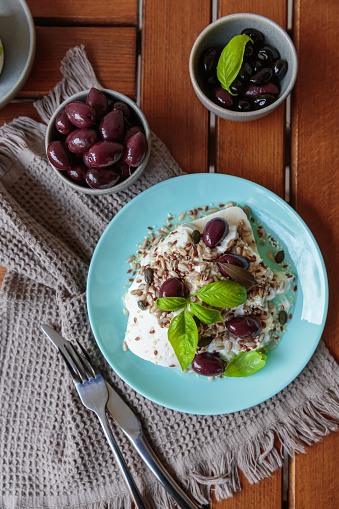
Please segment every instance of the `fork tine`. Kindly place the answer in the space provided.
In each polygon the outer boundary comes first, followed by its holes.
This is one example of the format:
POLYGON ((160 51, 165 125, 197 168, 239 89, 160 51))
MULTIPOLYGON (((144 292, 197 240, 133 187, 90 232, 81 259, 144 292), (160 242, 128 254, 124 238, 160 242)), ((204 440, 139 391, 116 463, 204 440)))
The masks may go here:
POLYGON ((81 379, 80 379, 78 374, 76 373, 71 365, 63 352, 59 349, 59 352, 63 358, 70 373, 72 377, 74 383, 78 383, 81 382, 81 379))
POLYGON ((70 343, 65 347, 78 373, 81 382, 88 379, 89 377, 87 373, 86 368, 82 359, 76 350, 74 346, 70 343))
POLYGON ((100 372, 96 366, 90 358, 87 352, 83 346, 82 346, 78 340, 76 340, 79 347, 83 354, 85 358, 84 361, 86 362, 88 369, 90 369, 93 377, 100 374, 100 372))

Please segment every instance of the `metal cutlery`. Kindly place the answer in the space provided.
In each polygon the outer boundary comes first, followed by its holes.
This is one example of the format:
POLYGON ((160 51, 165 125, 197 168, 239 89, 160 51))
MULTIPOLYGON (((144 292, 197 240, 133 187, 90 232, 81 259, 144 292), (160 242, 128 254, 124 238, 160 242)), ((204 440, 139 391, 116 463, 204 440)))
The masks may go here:
POLYGON ((111 447, 137 508, 141 509, 145 507, 134 481, 124 461, 108 425, 105 413, 106 408, 115 421, 127 436, 143 460, 160 482, 182 509, 198 509, 198 506, 193 503, 165 469, 150 447, 143 433, 140 421, 120 396, 107 381, 105 381, 98 369, 93 364, 84 348, 78 343, 81 353, 68 341, 63 338, 60 334, 48 325, 44 324, 40 327, 62 355, 71 374, 77 390, 82 401, 85 406, 96 413, 111 447))

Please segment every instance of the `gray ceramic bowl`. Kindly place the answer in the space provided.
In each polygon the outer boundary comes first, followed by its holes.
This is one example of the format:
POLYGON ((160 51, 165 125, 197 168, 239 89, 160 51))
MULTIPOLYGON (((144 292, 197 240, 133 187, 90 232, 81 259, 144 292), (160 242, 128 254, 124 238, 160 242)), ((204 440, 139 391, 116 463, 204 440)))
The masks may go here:
POLYGON ((0 37, 2 41, 4 49, 4 65, 3 70, 0 76, 0 108, 4 107, 18 92, 24 85, 29 75, 33 64, 35 53, 35 34, 34 23, 32 17, 25 1, 23 0, 2 0, 0 3, 0 37))
MULTIPOLYGON (((148 144, 148 150, 146 156, 138 167, 134 171, 130 177, 114 186, 104 189, 94 189, 78 183, 70 179, 65 171, 61 171, 56 168, 50 163, 51 166, 62 181, 74 189, 86 194, 93 195, 103 195, 116 193, 125 189, 137 180, 143 172, 148 162, 151 148, 151 135, 148 123, 143 113, 136 103, 126 96, 118 92, 107 89, 100 89, 108 98, 109 103, 116 101, 122 101, 129 106, 138 122, 143 128, 148 144)), ((70 97, 61 104, 54 113, 49 122, 46 133, 45 140, 45 148, 47 154, 47 148, 50 142, 61 138, 55 127, 55 120, 60 111, 65 108, 66 104, 73 101, 81 101, 85 102, 88 94, 89 90, 85 90, 70 97)))
POLYGON ((195 91, 199 99, 206 107, 210 111, 222 118, 235 121, 246 121, 255 120, 267 115, 279 106, 286 98, 292 90, 296 80, 298 64, 296 51, 293 43, 289 36, 278 24, 267 18, 256 14, 246 13, 239 13, 222 17, 206 27, 196 40, 191 51, 189 65, 190 78, 195 91), (288 70, 281 82, 281 91, 276 101, 270 105, 262 109, 254 111, 244 112, 235 111, 224 108, 216 104, 207 96, 200 70, 199 69, 199 62, 202 55, 208 48, 213 47, 223 48, 235 36, 241 34, 241 31, 246 28, 254 28, 260 31, 264 34, 266 43, 277 48, 280 54, 281 58, 288 62, 288 70))

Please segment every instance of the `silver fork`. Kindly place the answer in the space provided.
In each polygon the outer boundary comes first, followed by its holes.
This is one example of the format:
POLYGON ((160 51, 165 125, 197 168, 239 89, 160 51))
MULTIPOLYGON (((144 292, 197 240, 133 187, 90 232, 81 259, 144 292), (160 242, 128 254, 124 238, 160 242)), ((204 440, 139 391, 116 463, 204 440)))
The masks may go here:
POLYGON ((135 504, 138 509, 146 509, 138 489, 127 467, 108 425, 105 411, 109 395, 107 387, 104 379, 93 363, 84 349, 78 341, 77 343, 82 353, 82 356, 70 342, 65 348, 69 356, 68 360, 63 352, 59 350, 64 359, 69 370, 78 393, 84 406, 96 413, 124 478, 127 484, 132 497, 135 504))

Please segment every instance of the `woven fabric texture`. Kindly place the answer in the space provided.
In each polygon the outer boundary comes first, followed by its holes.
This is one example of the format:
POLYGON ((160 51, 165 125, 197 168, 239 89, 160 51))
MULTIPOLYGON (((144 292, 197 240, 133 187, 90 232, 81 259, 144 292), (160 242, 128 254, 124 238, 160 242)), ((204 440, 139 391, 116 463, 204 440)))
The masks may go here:
MULTIPOLYGON (((208 503, 213 485, 217 499, 226 498, 241 489, 238 474, 240 468, 251 482, 260 481, 282 465, 281 451, 273 445, 277 435, 288 454, 299 452, 336 428, 339 420, 339 369, 322 342, 308 365, 295 381, 273 398, 253 408, 230 415, 204 416, 181 414, 148 401, 123 383, 106 364, 93 338, 88 321, 85 298, 86 278, 91 255, 104 229, 117 212, 137 194, 160 181, 180 175, 181 171, 162 142, 153 134, 150 162, 142 177, 126 191, 99 197, 81 194, 66 186, 49 167, 44 148, 46 126, 23 116, 0 129, 0 264, 8 268, 0 296, 0 399, 0 509, 46 508, 131 509, 131 499, 95 416, 82 406, 61 358, 39 329, 40 323, 49 323, 71 341, 78 339, 88 350, 104 374, 141 419, 146 436, 159 457, 181 485, 200 503, 208 503)), ((83 48, 70 49, 61 65, 64 78, 51 94, 36 105, 45 123, 58 104, 70 94, 98 83, 83 48)), ((151 508, 172 508, 174 503, 142 462, 123 433, 112 422, 112 428, 130 470, 151 508)))

